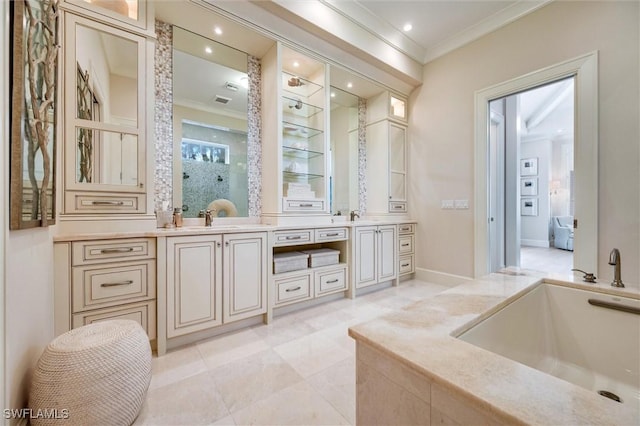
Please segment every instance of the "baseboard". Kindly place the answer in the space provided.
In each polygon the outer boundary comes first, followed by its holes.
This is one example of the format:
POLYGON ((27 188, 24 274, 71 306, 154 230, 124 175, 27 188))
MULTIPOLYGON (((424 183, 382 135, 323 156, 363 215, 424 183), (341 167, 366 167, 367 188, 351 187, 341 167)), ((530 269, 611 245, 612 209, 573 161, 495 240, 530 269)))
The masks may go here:
POLYGON ((420 268, 416 268, 415 278, 419 280, 441 285, 451 287, 453 287, 468 281, 472 280, 474 278, 467 277, 436 271, 420 268))
POLYGON ((547 240, 537 240, 521 239, 521 246, 540 247, 544 248, 548 248, 551 247, 550 242, 547 240))

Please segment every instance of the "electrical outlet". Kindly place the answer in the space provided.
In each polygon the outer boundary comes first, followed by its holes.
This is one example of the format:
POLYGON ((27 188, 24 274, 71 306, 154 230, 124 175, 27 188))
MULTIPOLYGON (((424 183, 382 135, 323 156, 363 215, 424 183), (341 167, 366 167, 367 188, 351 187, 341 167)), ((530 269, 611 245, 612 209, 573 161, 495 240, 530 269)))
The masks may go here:
POLYGON ((455 209, 467 209, 469 208, 469 204, 467 199, 462 199, 464 200, 454 200, 454 203, 455 209))
POLYGON ((454 200, 441 200, 441 208, 444 209, 454 209, 454 200))

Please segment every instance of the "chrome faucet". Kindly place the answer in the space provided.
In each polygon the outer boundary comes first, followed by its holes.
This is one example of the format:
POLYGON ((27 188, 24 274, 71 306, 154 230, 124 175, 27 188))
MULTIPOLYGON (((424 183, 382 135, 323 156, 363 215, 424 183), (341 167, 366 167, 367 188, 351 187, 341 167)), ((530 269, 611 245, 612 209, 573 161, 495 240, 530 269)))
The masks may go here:
POLYGON ((617 287, 625 287, 621 279, 621 258, 619 250, 615 248, 610 252, 609 265, 614 265, 614 279, 610 286, 617 287))
POLYGON ((354 221, 356 217, 359 218, 360 218, 360 216, 356 210, 350 212, 350 221, 354 221))

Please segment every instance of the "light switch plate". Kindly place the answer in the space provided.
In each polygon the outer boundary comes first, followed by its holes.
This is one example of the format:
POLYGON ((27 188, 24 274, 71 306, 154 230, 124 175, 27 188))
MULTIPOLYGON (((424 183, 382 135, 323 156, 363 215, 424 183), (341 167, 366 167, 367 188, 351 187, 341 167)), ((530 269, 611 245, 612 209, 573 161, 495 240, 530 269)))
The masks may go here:
POLYGON ((441 208, 444 209, 454 209, 454 200, 441 200, 441 208))
POLYGON ((456 209, 467 209, 469 208, 469 204, 467 199, 464 199, 460 200, 454 200, 454 204, 456 209))

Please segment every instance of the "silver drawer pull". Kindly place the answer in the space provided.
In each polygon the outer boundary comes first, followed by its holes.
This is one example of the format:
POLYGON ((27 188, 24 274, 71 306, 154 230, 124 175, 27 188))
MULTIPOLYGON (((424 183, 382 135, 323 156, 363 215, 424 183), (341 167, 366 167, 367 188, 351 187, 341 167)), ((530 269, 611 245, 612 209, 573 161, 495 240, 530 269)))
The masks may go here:
POLYGON ((102 282, 101 287, 112 287, 129 285, 133 284, 133 280, 126 280, 126 281, 107 283, 103 283, 102 282))
POLYGON ((410 265, 409 263, 408 263, 400 265, 403 267, 411 266, 410 265))
POLYGON ((328 284, 335 283, 339 281, 339 279, 335 279, 333 280, 327 281, 326 283, 328 284))
POLYGON ((404 207, 401 205, 396 205, 392 208, 397 209, 401 209, 404 207))
POLYGON ((301 289, 301 286, 300 286, 293 288, 289 288, 284 291, 289 292, 297 291, 301 289))
POLYGON ((300 206, 298 207, 313 207, 313 204, 309 203, 303 203, 298 205, 300 206))
POLYGON ((407 243, 402 244, 403 247, 409 246, 411 244, 407 243))
POLYGON ((124 205, 124 202, 122 201, 103 201, 97 200, 99 201, 92 201, 91 204, 94 205, 103 205, 116 206, 120 206, 124 205))
POLYGON ((285 240, 297 240, 302 238, 302 236, 298 235, 296 236, 286 236, 285 240))
POLYGON ((400 230, 403 231, 410 231, 411 228, 409 227, 401 227, 400 230))
POLYGON ((100 252, 103 254, 124 253, 126 253, 134 251, 133 247, 126 247, 124 248, 118 248, 102 249, 100 252))
POLYGON ((324 235, 328 237, 334 236, 338 236, 341 234, 339 233, 335 232, 337 233, 329 233, 324 235))

